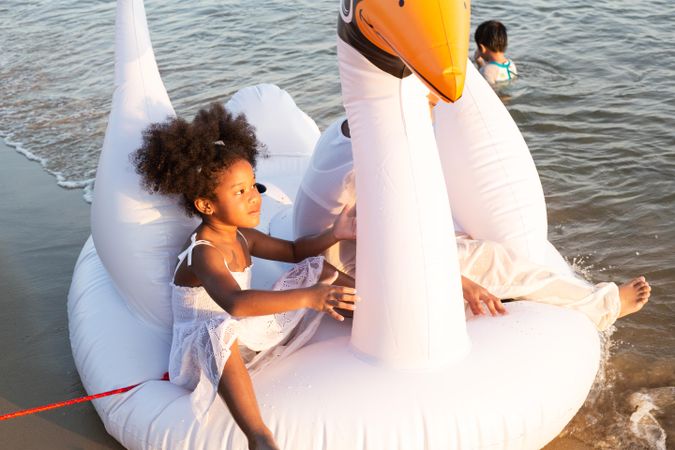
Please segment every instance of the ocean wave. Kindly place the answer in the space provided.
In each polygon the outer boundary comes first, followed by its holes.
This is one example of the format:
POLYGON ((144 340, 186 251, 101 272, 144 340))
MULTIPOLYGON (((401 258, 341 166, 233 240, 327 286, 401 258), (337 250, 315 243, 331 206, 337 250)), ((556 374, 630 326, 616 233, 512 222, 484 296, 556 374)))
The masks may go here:
POLYGON ((82 180, 67 180, 62 177, 57 176, 57 184, 61 187, 68 189, 78 189, 85 188, 93 184, 94 179, 82 180))
POLYGON ((13 148, 19 153, 24 155, 28 159, 32 161, 36 161, 46 168, 47 159, 39 156, 33 153, 25 147, 23 143, 12 139, 11 134, 3 136, 5 142, 8 146, 13 148))

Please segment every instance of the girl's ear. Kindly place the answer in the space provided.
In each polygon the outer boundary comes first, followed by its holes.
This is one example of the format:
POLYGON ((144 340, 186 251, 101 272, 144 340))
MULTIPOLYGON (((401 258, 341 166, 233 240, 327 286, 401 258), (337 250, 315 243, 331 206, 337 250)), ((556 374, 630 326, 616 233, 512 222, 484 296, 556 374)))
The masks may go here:
POLYGON ((201 213, 205 215, 211 215, 213 212, 213 207, 211 203, 208 199, 199 197, 194 200, 194 205, 197 210, 201 213))

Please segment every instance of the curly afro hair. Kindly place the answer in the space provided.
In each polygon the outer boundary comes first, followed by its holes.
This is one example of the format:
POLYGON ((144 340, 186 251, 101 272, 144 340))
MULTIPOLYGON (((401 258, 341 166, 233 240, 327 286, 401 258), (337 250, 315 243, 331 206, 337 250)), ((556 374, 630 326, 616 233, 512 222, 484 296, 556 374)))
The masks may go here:
POLYGON ((143 146, 131 155, 131 161, 142 180, 142 184, 149 192, 170 195, 179 195, 184 209, 188 216, 200 214, 194 205, 194 200, 199 197, 215 200, 214 191, 217 186, 219 174, 239 160, 247 160, 255 169, 256 157, 264 156, 264 146, 257 140, 254 129, 242 115, 235 117, 219 103, 213 103, 206 109, 199 110, 191 124, 182 118, 171 118, 165 122, 152 124, 143 133, 143 146))

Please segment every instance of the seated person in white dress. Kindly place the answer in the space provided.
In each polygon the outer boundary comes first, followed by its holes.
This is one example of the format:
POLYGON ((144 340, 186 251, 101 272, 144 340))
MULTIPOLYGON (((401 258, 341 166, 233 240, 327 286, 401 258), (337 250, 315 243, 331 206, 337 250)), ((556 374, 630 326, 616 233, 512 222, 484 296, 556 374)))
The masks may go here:
MULTIPOLYGON (((486 309, 493 315, 506 313, 500 299, 524 299, 576 309, 583 313, 601 330, 607 329, 618 318, 637 311, 648 301, 651 288, 643 277, 638 277, 620 286, 610 282, 593 285, 578 277, 561 275, 516 256, 499 243, 476 240, 465 234, 456 235, 463 293, 466 304, 473 314, 484 314, 486 309)), ((349 128, 346 119, 342 118, 330 125, 318 141, 296 198, 294 222, 296 236, 318 232, 330 226, 346 205, 354 205, 356 198, 349 128)), ((341 241, 323 253, 329 262, 351 276, 356 274, 355 241, 341 241)))
POLYGON ((504 55, 508 44, 506 27, 499 21, 491 20, 482 23, 477 27, 474 36, 477 47, 474 57, 475 62, 480 72, 490 85, 494 86, 499 83, 507 82, 515 79, 518 74, 515 63, 504 55))
POLYGON ((178 118, 150 126, 144 133, 143 145, 134 155, 134 165, 148 191, 179 197, 187 215, 198 215, 202 221, 185 243, 184 250, 179 256, 172 285, 173 335, 169 364, 170 381, 193 390, 191 401, 198 418, 203 417, 218 394, 223 398, 233 417, 248 439, 250 449, 277 449, 270 431, 262 421, 249 374, 249 370, 258 370, 269 361, 286 355, 306 343, 316 329, 323 311, 339 321, 344 319, 335 309, 352 311, 356 300, 353 279, 337 271, 318 255, 339 241, 355 239, 355 219, 346 212, 337 215, 334 222, 315 235, 291 241, 276 239, 254 229, 260 222, 261 197, 253 170, 260 147, 253 130, 243 116, 234 117, 218 103, 200 111, 191 123, 178 118), (296 263, 275 285, 272 291, 251 290, 251 256, 296 263))

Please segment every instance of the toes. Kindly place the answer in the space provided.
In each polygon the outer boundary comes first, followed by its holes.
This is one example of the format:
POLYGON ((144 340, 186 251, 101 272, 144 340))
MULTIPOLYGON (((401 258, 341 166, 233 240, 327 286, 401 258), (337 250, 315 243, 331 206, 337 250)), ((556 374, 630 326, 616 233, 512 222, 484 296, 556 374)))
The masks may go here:
POLYGON ((646 289, 651 289, 650 285, 649 284, 645 279, 645 278, 641 276, 642 277, 637 278, 633 284, 634 287, 639 290, 646 289))

